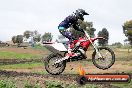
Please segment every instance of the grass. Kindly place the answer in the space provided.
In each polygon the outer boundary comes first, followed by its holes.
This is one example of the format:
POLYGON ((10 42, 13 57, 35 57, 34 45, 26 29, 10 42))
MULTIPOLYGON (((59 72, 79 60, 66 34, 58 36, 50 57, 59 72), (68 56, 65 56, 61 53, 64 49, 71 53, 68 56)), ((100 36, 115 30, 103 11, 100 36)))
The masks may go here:
POLYGON ((17 88, 15 84, 11 81, 7 80, 0 80, 0 88, 17 88))
POLYGON ((132 88, 132 81, 129 83, 124 83, 120 84, 122 83, 116 84, 112 84, 112 85, 122 88, 132 88))
MULTIPOLYGON (((15 52, 15 48, 13 49, 14 51, 8 51, 8 49, 4 50, 0 50, 0 59, 35 59, 40 58, 44 55, 40 54, 37 54, 39 53, 35 54, 29 53, 31 51, 26 50, 28 51, 28 53, 24 52, 24 51, 23 49, 21 53, 16 52, 18 51, 17 50, 19 51, 22 50, 17 48, 15 52)), ((30 48, 31 50, 38 51, 36 50, 44 51, 48 52, 48 50, 44 47, 40 45, 35 45, 35 46, 30 48)))
POLYGON ((59 81, 46 81, 46 88, 100 88, 96 85, 92 84, 88 84, 80 86, 76 84, 72 83, 68 84, 64 84, 59 81))
MULTIPOLYGON (((24 53, 20 53, 8 51, 0 51, 0 59, 31 59, 40 58, 43 56, 41 55, 34 54, 24 53)), ((129 54, 127 50, 128 49, 119 49, 117 48, 112 50, 114 51, 116 56, 116 60, 120 60, 123 61, 121 60, 127 61, 128 60, 132 60, 132 50, 129 54)), ((33 48, 31 49, 38 50, 48 51, 49 54, 50 52, 44 47, 40 45, 34 45, 36 46, 32 47, 33 48)), ((89 56, 87 57, 91 59, 92 54, 92 50, 91 50, 87 52, 89 54, 86 56, 89 56)))
POLYGON ((32 71, 32 73, 35 73, 43 75, 48 74, 50 74, 45 70, 41 71, 32 71))
POLYGON ((31 48, 36 49, 47 51, 48 50, 44 47, 38 44, 39 45, 35 45, 35 46, 31 48))
POLYGON ((29 59, 33 58, 31 59, 35 58, 39 58, 40 56, 39 55, 35 55, 23 53, 18 53, 7 51, 0 51, 0 58, 3 59, 29 59))
MULTIPOLYGON (((47 88, 100 88, 101 86, 102 85, 90 84, 90 83, 83 85, 79 85, 73 82, 74 83, 69 83, 71 82, 67 83, 63 83, 60 81, 54 80, 56 81, 48 80, 47 80, 43 83, 46 83, 44 85, 39 83, 39 81, 37 81, 34 83, 33 84, 31 80, 29 81, 30 80, 26 80, 24 81, 20 81, 24 84, 20 85, 24 87, 22 88, 42 88, 42 86, 45 86, 47 88)), ((17 88, 17 86, 21 87, 15 83, 19 82, 17 81, 14 82, 13 80, 11 80, 13 81, 5 79, 4 80, 0 80, 0 88, 17 88)), ((117 83, 119 84, 115 83, 109 84, 120 88, 132 88, 132 81, 129 83, 117 83)))
MULTIPOLYGON (((82 86, 78 86, 78 85, 72 83, 70 84, 64 84, 60 82, 56 81, 46 81, 46 87, 49 88, 59 88, 59 87, 61 88, 61 86, 65 88, 101 88, 97 85, 93 84, 87 84, 82 86)), ((17 64, 7 65, 0 65, 0 69, 2 70, 7 69, 32 69, 36 67, 44 67, 44 64, 41 62, 30 62, 26 63, 17 64)), ((36 58, 40 56, 29 54, 21 54, 13 52, 4 51, 0 51, 0 58, 7 58, 20 59, 24 58, 25 59, 32 58, 36 58)), ((115 49, 116 59, 117 60, 122 60, 126 61, 128 60, 132 60, 132 53, 128 53, 127 51, 120 51, 117 49, 116 51, 115 49)), ((13 82, 13 87, 1 87, 1 86, 5 85, 4 86, 6 85, 7 86, 12 86, 12 83, 12 82, 4 80, 1 80, 0 82, 0 88, 17 88, 14 85, 15 85, 13 82)), ((117 86, 123 88, 132 88, 132 81, 131 83, 117 84, 113 84, 111 85, 117 86)), ((88 64, 89 65, 93 64, 92 63, 91 61, 81 61, 76 62, 73 62, 73 64, 79 63, 83 65, 81 66, 84 66, 88 64)), ((47 49, 39 45, 35 45, 37 46, 33 47, 33 49, 48 50, 47 49)), ((44 74, 48 74, 47 73, 45 70, 41 71, 34 71, 36 70, 32 71, 32 73, 44 74)), ((30 84, 30 83, 26 83, 28 84, 25 84, 25 88, 34 88, 33 86, 33 85, 30 84)), ((132 66, 131 62, 129 65, 130 66, 132 66)), ((132 73, 132 71, 131 71, 127 73, 132 73)), ((75 74, 78 72, 72 72, 75 74)), ((62 72, 65 74, 66 74, 66 72, 62 72)), ((39 85, 38 87, 34 87, 37 88, 39 88, 39 85)), ((68 72, 67 72, 68 74, 70 73, 68 72)))
POLYGON ((127 70, 129 71, 125 72, 126 73, 132 74, 132 70, 127 70))
POLYGON ((40 62, 30 62, 26 63, 22 63, 18 64, 6 65, 0 65, 0 68, 1 70, 6 69, 31 69, 35 67, 45 66, 44 65, 44 64, 40 62))
MULTIPOLYGON (((15 85, 17 84, 9 80, 0 80, 0 88, 20 88, 20 86, 18 87, 15 85)), ((23 88, 43 88, 41 87, 40 86, 38 83, 33 84, 35 85, 32 84, 28 81, 25 83, 23 88)))
POLYGON ((132 63, 130 63, 129 66, 132 66, 132 63))
POLYGON ((127 49, 115 49, 114 52, 116 56, 115 55, 116 59, 116 60, 123 61, 127 61, 132 60, 132 52, 130 52, 128 53, 127 49))
POLYGON ((38 83, 33 84, 35 85, 32 84, 28 81, 27 81, 24 86, 24 88, 43 88, 41 87, 40 86, 38 83))

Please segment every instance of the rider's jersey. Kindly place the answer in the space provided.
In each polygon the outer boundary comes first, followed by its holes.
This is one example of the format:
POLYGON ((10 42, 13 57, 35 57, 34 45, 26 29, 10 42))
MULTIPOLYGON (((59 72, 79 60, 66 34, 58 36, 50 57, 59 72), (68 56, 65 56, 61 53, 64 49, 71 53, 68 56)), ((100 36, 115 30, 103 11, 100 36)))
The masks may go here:
POLYGON ((66 29, 70 27, 72 24, 74 28, 75 26, 76 25, 78 20, 76 16, 74 15, 70 15, 64 19, 59 25, 58 28, 60 27, 64 27, 66 29))

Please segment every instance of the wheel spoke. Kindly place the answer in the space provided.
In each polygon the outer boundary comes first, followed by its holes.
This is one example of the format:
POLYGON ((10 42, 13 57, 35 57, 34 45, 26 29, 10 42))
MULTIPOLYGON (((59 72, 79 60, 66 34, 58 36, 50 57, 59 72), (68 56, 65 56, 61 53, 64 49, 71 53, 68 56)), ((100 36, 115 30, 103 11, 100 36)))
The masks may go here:
POLYGON ((106 48, 101 48, 100 47, 99 52, 102 56, 102 58, 100 58, 96 52, 95 57, 94 62, 95 60, 94 65, 96 66, 97 64, 97 67, 105 68, 109 68, 109 66, 113 65, 111 64, 113 61, 113 59, 111 51, 110 51, 106 48))
POLYGON ((59 59, 63 57, 56 54, 51 54, 51 56, 47 57, 46 63, 45 66, 46 71, 51 74, 59 74, 63 72, 65 68, 66 64, 65 66, 66 63, 62 61, 62 62, 55 64, 55 61, 59 60, 59 59))
POLYGON ((105 57, 107 56, 108 52, 106 52, 105 57))

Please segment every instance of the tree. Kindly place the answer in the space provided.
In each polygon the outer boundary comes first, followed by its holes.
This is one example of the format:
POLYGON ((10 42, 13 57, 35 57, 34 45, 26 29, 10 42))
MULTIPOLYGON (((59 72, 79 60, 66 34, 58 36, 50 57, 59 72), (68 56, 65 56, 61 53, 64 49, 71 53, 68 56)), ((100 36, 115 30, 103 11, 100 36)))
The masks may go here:
POLYGON ((58 35, 58 39, 56 41, 64 43, 67 41, 66 37, 65 37, 62 35, 58 35))
MULTIPOLYGON (((104 43, 103 39, 99 39, 98 42, 98 43, 101 47, 104 43)), ((102 31, 99 31, 98 33, 98 37, 102 37, 103 35, 102 31)))
POLYGON ((30 31, 28 30, 24 32, 23 35, 26 39, 29 39, 31 36, 33 38, 33 42, 36 43, 36 42, 40 42, 41 38, 41 34, 38 34, 40 33, 36 30, 34 31, 30 31))
POLYGON ((95 36, 94 32, 97 30, 94 28, 93 27, 93 23, 91 22, 85 22, 86 26, 86 30, 90 36, 90 37, 94 37, 95 36))
POLYGON ((18 45, 19 46, 22 42, 23 44, 23 35, 16 35, 18 36, 14 36, 13 35, 12 40, 14 44, 17 43, 18 45))
POLYGON ((101 32, 100 30, 98 33, 98 37, 104 37, 105 39, 106 40, 102 39, 99 39, 98 42, 99 45, 107 45, 108 43, 109 37, 109 33, 106 28, 103 28, 101 32))
POLYGON ((41 38, 41 34, 38 34, 40 33, 36 30, 34 31, 33 32, 33 38, 34 42, 40 42, 41 38))
POLYGON ((128 39, 129 42, 132 48, 132 20, 128 21, 126 21, 122 27, 123 27, 123 32, 128 39))
POLYGON ((23 35, 17 35, 16 37, 16 41, 19 46, 22 42, 23 44, 23 35))
POLYGON ((13 36, 12 39, 12 41, 14 44, 17 43, 17 36, 13 36))
POLYGON ((23 36, 27 38, 27 39, 34 34, 32 33, 34 32, 27 30, 23 33, 23 36))
POLYGON ((109 33, 106 28, 104 28, 102 29, 103 37, 105 38, 104 42, 105 40, 105 44, 108 44, 109 37, 109 33))
MULTIPOLYGON (((87 22, 79 20, 78 21, 79 26, 80 24, 80 29, 83 29, 87 31, 87 33, 91 36, 89 37, 94 37, 95 36, 94 32, 97 30, 94 28, 93 29, 93 24, 94 23, 90 22, 85 21, 87 22)), ((74 36, 78 37, 76 38, 80 37, 84 37, 84 33, 81 32, 73 29, 72 27, 71 30, 74 36)))
POLYGON ((42 42, 51 42, 52 40, 52 34, 48 32, 44 32, 46 33, 42 36, 42 42))
POLYGON ((70 31, 74 37, 75 36, 76 38, 80 38, 78 37, 85 35, 81 32, 76 30, 72 27, 70 27, 70 31))

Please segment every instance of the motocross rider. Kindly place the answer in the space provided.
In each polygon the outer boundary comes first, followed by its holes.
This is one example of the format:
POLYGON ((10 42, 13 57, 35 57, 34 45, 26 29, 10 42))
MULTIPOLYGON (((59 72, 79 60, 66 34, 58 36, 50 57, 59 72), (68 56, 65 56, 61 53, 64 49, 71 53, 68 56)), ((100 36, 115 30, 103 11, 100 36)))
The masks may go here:
MULTIPOLYGON (((82 16, 86 15, 90 15, 86 12, 84 11, 86 10, 81 9, 77 9, 75 13, 70 15, 63 20, 59 25, 58 28, 60 33, 65 37, 69 39, 69 42, 75 40, 76 39, 74 35, 69 31, 68 32, 69 27, 73 26, 72 27, 76 30, 79 31, 83 31, 79 28, 78 21, 79 20, 83 21, 84 19, 84 17, 82 16)), ((69 55, 73 55, 72 49, 69 47, 68 48, 68 53, 69 55)), ((70 47, 70 42, 69 45, 70 47)), ((86 56, 85 54, 84 56, 86 56)))

